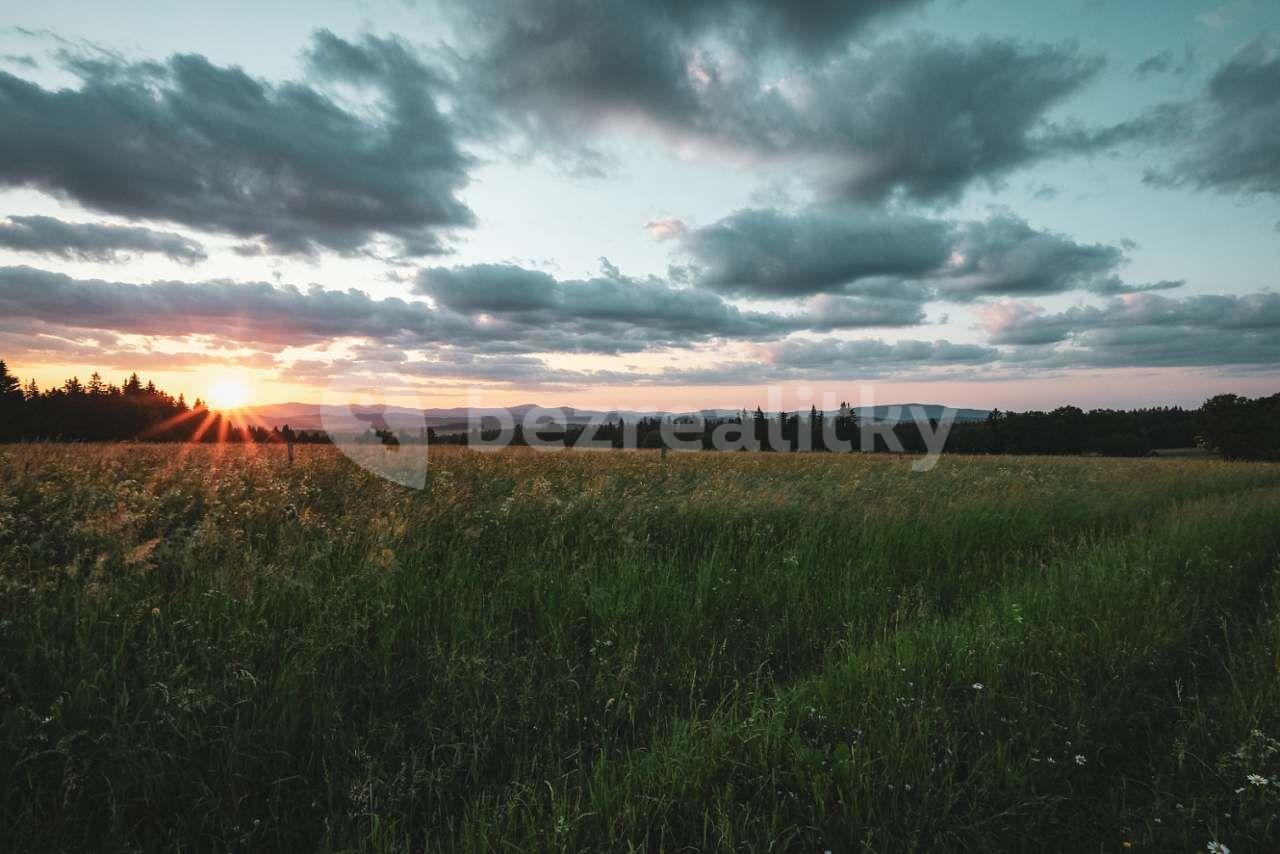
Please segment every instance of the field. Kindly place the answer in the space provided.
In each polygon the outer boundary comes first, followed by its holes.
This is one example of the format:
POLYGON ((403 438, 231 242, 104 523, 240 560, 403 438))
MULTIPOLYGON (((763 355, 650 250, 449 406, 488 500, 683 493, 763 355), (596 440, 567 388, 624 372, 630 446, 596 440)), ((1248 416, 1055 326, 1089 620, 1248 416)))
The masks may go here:
POLYGON ((1236 852, 1280 851, 1280 466, 1195 459, 945 458, 928 474, 891 455, 433 451, 428 488, 418 493, 373 477, 330 448, 302 447, 291 466, 280 447, 0 445, 0 760, 3 846, 18 850, 158 848, 272 850, 912 850, 1201 851, 1216 841, 1236 852))

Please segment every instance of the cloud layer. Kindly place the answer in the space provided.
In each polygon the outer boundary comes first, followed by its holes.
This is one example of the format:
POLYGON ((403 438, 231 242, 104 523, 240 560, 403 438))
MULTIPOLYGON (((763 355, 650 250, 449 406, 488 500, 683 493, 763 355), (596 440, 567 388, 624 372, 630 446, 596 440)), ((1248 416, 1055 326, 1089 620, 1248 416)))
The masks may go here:
POLYGON ((179 234, 143 228, 90 223, 71 223, 47 216, 14 216, 0 222, 0 248, 71 260, 113 263, 128 260, 130 253, 158 253, 180 263, 190 264, 206 260, 207 253, 201 244, 179 234))
POLYGON ((807 159, 822 175, 821 185, 848 199, 879 200, 897 193, 918 201, 953 200, 975 180, 997 185, 1009 171, 1043 158, 1114 145, 1149 129, 1132 125, 1067 131, 1048 122, 1049 112, 1089 83, 1103 65, 1099 57, 1082 55, 1075 47, 986 38, 965 42, 920 35, 863 45, 851 40, 872 21, 913 4, 906 2, 837 3, 610 2, 562 0, 536 4, 488 0, 451 9, 463 40, 455 70, 479 122, 521 131, 536 146, 554 145, 589 164, 594 153, 583 135, 615 126, 653 130, 679 144, 773 159, 807 159))
POLYGON ((679 238, 679 246, 688 263, 676 266, 675 274, 702 287, 731 295, 764 298, 806 297, 816 294, 861 294, 920 303, 934 297, 962 302, 982 297, 1055 294, 1080 289, 1112 294, 1146 289, 1178 287, 1179 282, 1127 286, 1115 273, 1126 260, 1121 246, 1079 243, 1062 234, 1037 229, 1010 212, 995 213, 985 221, 959 222, 864 208, 816 208, 790 214, 773 209, 746 209, 702 228, 687 230, 679 238))
POLYGON ((437 76, 400 41, 368 37, 355 44, 323 31, 314 37, 308 64, 316 76, 370 89, 377 95, 375 112, 349 108, 313 85, 301 83, 270 84, 233 67, 219 66, 196 54, 176 54, 163 63, 128 63, 110 56, 67 57, 67 67, 80 79, 80 88, 51 90, 0 71, 0 186, 32 187, 109 214, 162 221, 261 241, 274 252, 305 253, 321 248, 354 253, 381 235, 395 240, 408 255, 441 251, 439 229, 469 225, 474 217, 455 194, 466 183, 469 161, 457 144, 453 127, 436 105, 437 76))
POLYGON ((1280 195, 1280 53, 1275 46, 1259 40, 1244 47, 1214 73, 1202 98, 1182 107, 1184 113, 1193 117, 1194 128, 1183 136, 1180 148, 1169 167, 1151 170, 1147 177, 1151 183, 1167 186, 1190 185, 1194 187, 1248 195, 1280 195))
MULTIPOLYGON (((740 310, 706 291, 676 288, 657 280, 631 280, 607 264, 600 277, 568 281, 506 264, 425 270, 417 288, 436 303, 375 298, 357 290, 338 291, 222 281, 130 283, 80 279, 27 267, 0 268, 0 342, 10 353, 74 352, 88 345, 121 361, 129 352, 119 336, 134 335, 196 341, 263 363, 288 347, 346 345, 366 364, 391 364, 414 375, 505 383, 735 384, 792 379, 969 376, 977 369, 1027 376, 1076 367, 1191 366, 1266 366, 1280 363, 1280 294, 1170 298, 1143 292, 1053 314, 1023 300, 1004 300, 983 309, 987 342, 819 338, 794 335, 868 325, 854 298, 817 296, 808 311, 791 315, 740 310), (571 352, 615 354, 644 351, 688 354, 688 348, 735 340, 756 354, 752 358, 704 367, 649 370, 561 369, 546 354, 571 352)), ((347 370, 352 366, 323 360, 297 371, 347 370)), ((139 357, 159 360, 147 347, 139 357)))
POLYGON ((1042 365, 1060 367, 1083 366, 1123 367, 1154 366, 1280 365, 1280 293, 1265 292, 1238 296, 1202 295, 1174 299, 1146 292, 1109 300, 1102 306, 1082 306, 1051 314, 1025 302, 1011 301, 995 305, 985 313, 985 327, 993 344, 1043 345, 1032 357, 1042 365))
POLYGON ((877 210, 813 211, 789 214, 773 209, 746 209, 702 228, 689 231, 682 239, 682 248, 692 261, 691 274, 697 285, 728 294, 762 297, 793 297, 844 292, 857 283, 875 277, 920 278, 940 268, 948 259, 952 242, 951 227, 948 223, 913 215, 887 214, 877 210))
POLYGON ((395 298, 376 299, 357 289, 341 291, 216 280, 192 282, 169 280, 144 284, 79 278, 25 266, 0 268, 0 316, 42 323, 54 328, 158 336, 204 336, 228 345, 276 347, 324 344, 345 339, 364 339, 397 348, 452 347, 481 349, 489 353, 623 353, 695 345, 716 340, 769 341, 799 331, 912 325, 921 319, 918 306, 901 307, 872 300, 846 300, 791 314, 744 311, 709 292, 673 286, 659 280, 629 278, 606 262, 600 276, 583 280, 558 280, 547 274, 510 265, 482 265, 424 270, 415 289, 435 300, 435 305, 395 298))

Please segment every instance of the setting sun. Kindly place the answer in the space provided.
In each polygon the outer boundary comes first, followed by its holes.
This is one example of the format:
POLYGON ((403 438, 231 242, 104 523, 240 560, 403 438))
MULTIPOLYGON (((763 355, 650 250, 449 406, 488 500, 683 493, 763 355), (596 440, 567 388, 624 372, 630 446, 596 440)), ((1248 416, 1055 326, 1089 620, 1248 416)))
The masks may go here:
POLYGON ((243 382, 232 379, 225 379, 218 382, 209 389, 207 397, 208 404, 211 408, 221 410, 230 410, 239 408, 249 404, 249 390, 243 382))

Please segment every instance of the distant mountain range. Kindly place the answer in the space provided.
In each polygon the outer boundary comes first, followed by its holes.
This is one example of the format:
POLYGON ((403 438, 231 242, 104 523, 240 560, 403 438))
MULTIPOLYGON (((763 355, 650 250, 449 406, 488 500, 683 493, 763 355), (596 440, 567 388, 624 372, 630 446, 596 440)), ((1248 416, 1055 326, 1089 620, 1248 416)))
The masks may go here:
MULTIPOLYGON (((325 422, 348 429, 368 423, 367 412, 357 411, 353 414, 349 407, 302 403, 282 403, 247 407, 246 411, 254 421, 273 427, 288 425, 295 430, 324 429, 325 422)), ((467 429, 470 411, 467 407, 417 409, 399 406, 387 406, 380 411, 395 430, 425 424, 440 433, 467 429)), ((570 424, 584 424, 598 417, 615 421, 620 417, 630 422, 646 417, 699 415, 705 418, 724 418, 736 416, 740 410, 715 409, 692 412, 665 411, 587 410, 560 406, 570 424)), ((474 410, 482 416, 495 414, 505 409, 518 424, 535 404, 523 404, 506 408, 486 407, 474 410)), ((930 419, 940 418, 945 406, 936 404, 899 404, 900 419, 911 420, 911 406, 920 406, 930 419)), ((859 407, 854 410, 861 418, 872 417, 878 420, 886 419, 893 405, 880 405, 873 407, 859 407)), ((981 421, 988 417, 988 410, 962 408, 956 411, 956 421, 981 421)))
MULTIPOLYGON (((921 406, 929 419, 939 419, 946 407, 938 404, 915 404, 910 403, 895 405, 900 409, 899 418, 910 420, 912 416, 910 407, 921 406)), ((988 418, 990 411, 981 409, 960 408, 955 410, 955 420, 962 422, 983 421, 988 418)), ((872 407, 859 407, 855 410, 860 417, 865 417, 874 412, 873 417, 878 420, 885 419, 892 404, 872 407)))

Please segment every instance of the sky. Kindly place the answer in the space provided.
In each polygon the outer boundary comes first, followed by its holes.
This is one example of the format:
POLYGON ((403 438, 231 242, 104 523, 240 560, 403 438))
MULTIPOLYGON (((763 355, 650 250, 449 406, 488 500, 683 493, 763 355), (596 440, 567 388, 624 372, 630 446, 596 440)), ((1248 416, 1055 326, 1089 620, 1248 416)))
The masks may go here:
POLYGON ((982 0, 690 0, 518 0, 104 4, 51 0, 9 12, 0 31, 0 355, 13 373, 46 387, 97 370, 110 382, 136 371, 188 399, 237 388, 252 402, 317 401, 338 384, 379 387, 392 402, 445 406, 531 403, 625 409, 821 405, 824 399, 1007 408, 1195 406, 1214 393, 1272 394, 1280 384, 1280 4, 1259 2, 1001 3, 982 0))

